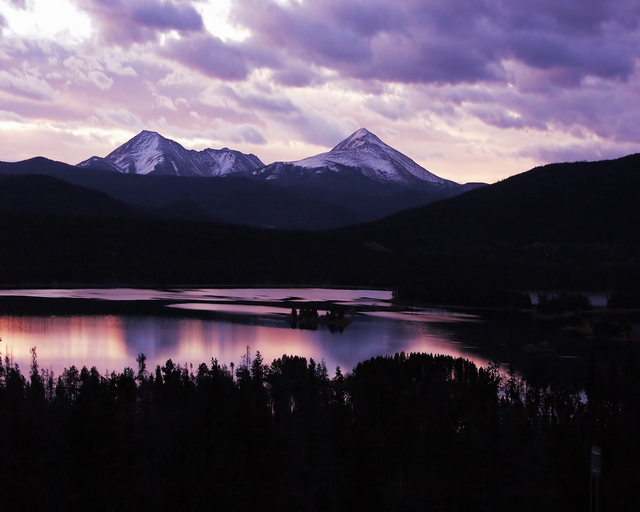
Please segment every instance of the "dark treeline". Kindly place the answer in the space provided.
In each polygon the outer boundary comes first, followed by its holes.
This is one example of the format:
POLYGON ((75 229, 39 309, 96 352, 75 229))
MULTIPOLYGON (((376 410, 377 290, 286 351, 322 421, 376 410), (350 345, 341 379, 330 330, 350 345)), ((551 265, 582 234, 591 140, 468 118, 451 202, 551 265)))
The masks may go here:
POLYGON ((96 369, 68 367, 59 377, 38 368, 35 352, 28 376, 7 360, 0 367, 0 478, 4 491, 0 506, 9 511, 37 504, 92 510, 473 510, 564 511, 589 509, 591 445, 602 447, 602 476, 598 485, 601 510, 638 510, 640 399, 638 361, 630 355, 625 364, 609 365, 594 357, 585 386, 574 388, 559 385, 542 371, 525 380, 515 373, 501 374, 496 364, 483 369, 466 360, 423 354, 380 357, 360 363, 351 373, 343 375, 339 368, 330 377, 324 364, 296 356, 284 356, 266 365, 259 353, 231 369, 215 360, 197 367, 177 365, 170 360, 163 366, 147 370, 144 355, 138 356, 138 368, 102 376, 96 369))
POLYGON ((366 228, 326 232, 277 231, 222 224, 139 218, 101 218, 88 216, 8 214, 0 213, 0 236, 6 242, 0 245, 0 282, 4 286, 180 286, 208 284, 223 285, 289 285, 356 286, 396 288, 404 301, 419 293, 430 302, 478 305, 519 305, 522 299, 512 291, 532 289, 581 290, 637 290, 640 279, 640 245, 576 244, 507 244, 499 242, 469 244, 462 241, 425 240, 393 231, 386 235, 366 228))
POLYGON ((310 232, 280 231, 216 223, 125 217, 99 217, 95 216, 8 214, 0 212, 0 238, 6 242, 0 245, 0 282, 4 286, 56 285, 84 286, 91 284, 106 286, 126 284, 136 286, 165 286, 210 284, 223 285, 302 284, 355 284, 373 286, 391 285, 395 264, 386 255, 373 252, 362 242, 344 235, 310 232))

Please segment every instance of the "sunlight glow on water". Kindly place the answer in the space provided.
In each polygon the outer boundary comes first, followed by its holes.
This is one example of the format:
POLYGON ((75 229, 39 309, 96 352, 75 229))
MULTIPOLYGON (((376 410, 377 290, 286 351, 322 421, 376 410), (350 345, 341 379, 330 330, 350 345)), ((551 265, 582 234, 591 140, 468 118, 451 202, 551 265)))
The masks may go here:
POLYGON ((173 304, 171 308, 202 312, 203 317, 135 315, 128 316, 116 315, 92 316, 87 315, 51 316, 0 316, 0 349, 3 355, 9 352, 25 374, 29 370, 31 347, 36 347, 40 366, 51 370, 57 375, 73 364, 79 368, 96 366, 99 371, 121 371, 126 367, 137 368, 136 358, 139 353, 146 354, 148 370, 164 364, 169 358, 180 364, 193 364, 195 370, 200 363, 210 363, 213 357, 223 364, 240 364, 248 346, 252 357, 259 350, 267 364, 285 354, 312 358, 317 362, 324 360, 331 376, 338 365, 344 372, 351 371, 357 363, 379 355, 392 355, 399 351, 440 353, 470 358, 483 365, 487 363, 471 350, 454 343, 450 332, 441 327, 454 322, 478 320, 474 317, 437 310, 427 310, 408 313, 397 311, 370 311, 354 314, 343 332, 333 332, 327 325, 318 325, 316 330, 292 328, 287 319, 290 309, 275 306, 278 301, 296 299, 300 302, 329 300, 355 306, 388 305, 391 296, 389 291, 361 290, 290 289, 193 289, 164 291, 123 289, 113 290, 88 289, 81 290, 2 290, 1 295, 48 297, 95 298, 106 300, 151 300, 164 299, 186 301, 173 304))

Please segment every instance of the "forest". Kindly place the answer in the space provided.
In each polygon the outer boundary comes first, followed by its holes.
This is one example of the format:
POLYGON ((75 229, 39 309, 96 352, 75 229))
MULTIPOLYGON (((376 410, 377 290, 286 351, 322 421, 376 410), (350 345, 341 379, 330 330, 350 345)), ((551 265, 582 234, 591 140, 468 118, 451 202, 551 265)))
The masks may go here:
POLYGON ((4 490, 0 509, 53 506, 64 509, 110 510, 296 510, 448 511, 469 510, 566 511, 577 510, 638 510, 640 471, 640 375, 638 358, 629 343, 615 360, 607 356, 607 348, 595 345, 587 374, 572 381, 542 365, 524 375, 496 363, 484 368, 462 358, 418 353, 373 358, 344 373, 338 366, 331 376, 324 363, 286 354, 270 363, 248 350, 240 365, 228 367, 215 359, 197 366, 168 362, 150 369, 143 354, 137 357, 137 367, 104 375, 94 369, 69 367, 59 376, 39 367, 35 348, 26 374, 6 356, 0 368, 0 479, 4 490), (601 475, 597 480, 591 474, 591 447, 601 448, 601 475))

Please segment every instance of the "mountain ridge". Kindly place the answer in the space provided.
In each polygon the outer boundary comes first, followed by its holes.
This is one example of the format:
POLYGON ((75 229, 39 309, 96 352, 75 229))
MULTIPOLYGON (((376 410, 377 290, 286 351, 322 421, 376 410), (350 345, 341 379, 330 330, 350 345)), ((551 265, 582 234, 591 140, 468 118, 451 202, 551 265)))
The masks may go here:
POLYGON ((332 173, 348 175, 355 180, 360 176, 376 182, 401 188, 422 189, 455 189, 461 185, 434 175, 405 155, 385 143, 377 136, 365 128, 360 128, 329 151, 292 162, 275 162, 253 172, 254 176, 269 180, 300 184, 310 183, 319 184, 323 176, 328 176, 332 173))
POLYGON ((144 130, 103 158, 94 156, 76 165, 85 168, 99 168, 105 170, 112 170, 127 174, 151 174, 185 176, 223 176, 234 173, 246 173, 255 168, 264 166, 263 162, 256 156, 225 148, 218 150, 208 148, 201 151, 188 150, 178 143, 152 131, 144 130))
POLYGON ((326 176, 330 172, 349 175, 357 180, 361 176, 379 183, 406 188, 429 188, 454 189, 461 186, 466 190, 483 184, 472 184, 462 185, 435 175, 425 169, 410 158, 385 143, 377 136, 363 127, 340 142, 329 151, 294 161, 277 161, 266 165, 256 156, 225 148, 219 150, 208 148, 201 151, 188 150, 178 143, 155 132, 144 130, 114 150, 105 157, 94 156, 77 164, 78 167, 114 171, 129 174, 159 174, 183 176, 201 176, 216 177, 237 174, 281 183, 286 186, 291 183, 321 185, 320 175, 326 176))

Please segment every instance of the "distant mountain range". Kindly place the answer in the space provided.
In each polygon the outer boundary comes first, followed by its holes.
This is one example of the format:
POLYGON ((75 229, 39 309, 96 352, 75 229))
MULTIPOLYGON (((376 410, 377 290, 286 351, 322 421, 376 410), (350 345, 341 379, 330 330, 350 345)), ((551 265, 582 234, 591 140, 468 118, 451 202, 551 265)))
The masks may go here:
POLYGON ((408 157, 381 141, 377 136, 362 127, 328 152, 292 162, 277 162, 266 165, 252 153, 248 155, 226 148, 220 150, 208 149, 201 151, 188 150, 176 142, 166 138, 155 132, 143 131, 103 158, 94 156, 76 165, 82 168, 113 171, 126 174, 163 175, 193 177, 249 176, 286 185, 311 183, 320 186, 338 176, 349 174, 366 178, 374 182, 413 189, 433 185, 455 189, 461 185, 432 174, 408 157))
POLYGON ((149 131, 143 131, 133 138, 103 158, 94 156, 76 165, 83 168, 113 171, 128 174, 147 174, 200 177, 217 177, 235 173, 246 174, 256 169, 264 167, 262 161, 253 154, 248 155, 226 148, 220 150, 208 149, 201 151, 187 150, 177 142, 165 138, 157 133, 149 131))
MULTIPOLYGON (((406 209, 457 195, 484 184, 474 183, 461 185, 432 174, 409 158, 386 144, 366 129, 360 129, 328 152, 294 162, 276 162, 265 166, 256 156, 228 149, 195 151, 186 149, 176 142, 149 131, 142 132, 103 158, 94 156, 74 166, 51 161, 40 157, 16 163, 0 163, 0 174, 28 174, 52 176, 73 184, 102 192, 146 215, 171 219, 211 221, 283 229, 315 230, 332 228, 370 221, 406 209)), ((37 204, 38 189, 34 187, 32 203, 37 204)))

